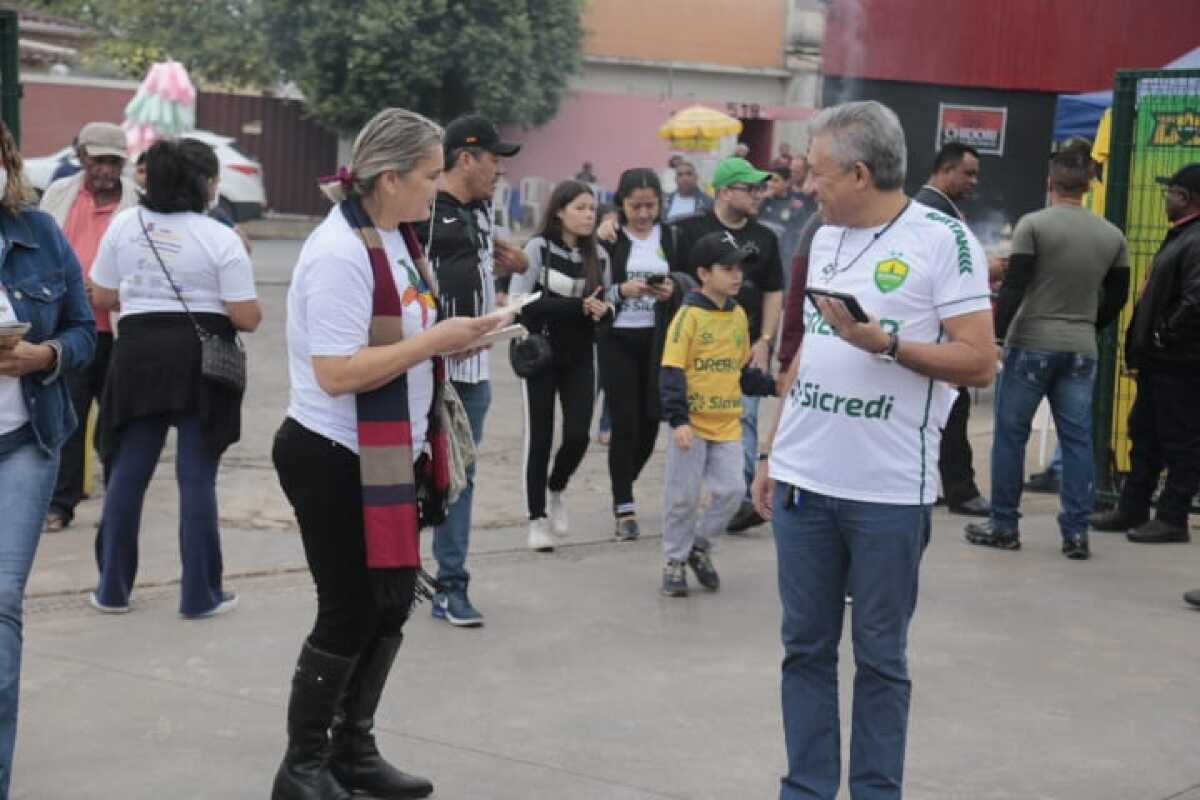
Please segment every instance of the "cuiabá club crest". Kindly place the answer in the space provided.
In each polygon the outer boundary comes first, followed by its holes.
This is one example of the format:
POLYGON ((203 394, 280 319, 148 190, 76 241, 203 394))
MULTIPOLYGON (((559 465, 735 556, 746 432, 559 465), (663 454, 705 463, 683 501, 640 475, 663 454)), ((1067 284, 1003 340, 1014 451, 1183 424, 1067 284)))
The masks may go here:
POLYGON ((881 292, 886 293, 893 291, 901 286, 908 276, 910 269, 909 265, 900 258, 893 256, 877 263, 874 275, 875 284, 881 292))

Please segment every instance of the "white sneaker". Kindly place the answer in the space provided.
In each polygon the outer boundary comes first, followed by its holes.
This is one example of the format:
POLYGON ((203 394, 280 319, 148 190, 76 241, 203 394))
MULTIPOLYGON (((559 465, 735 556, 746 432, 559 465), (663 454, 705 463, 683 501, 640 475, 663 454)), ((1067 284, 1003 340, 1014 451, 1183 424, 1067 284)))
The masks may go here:
POLYGON ((553 551, 556 543, 550 532, 549 522, 545 517, 530 521, 528 541, 528 545, 529 549, 539 552, 549 552, 553 551))
POLYGON ((562 538, 566 537, 569 529, 567 511, 562 492, 556 492, 550 491, 548 495, 548 516, 552 533, 556 536, 562 538))
POLYGON ((181 614, 182 618, 193 620, 210 618, 224 614, 233 610, 238 606, 238 596, 235 592, 229 591, 224 591, 220 602, 213 608, 207 611, 196 614, 181 614))

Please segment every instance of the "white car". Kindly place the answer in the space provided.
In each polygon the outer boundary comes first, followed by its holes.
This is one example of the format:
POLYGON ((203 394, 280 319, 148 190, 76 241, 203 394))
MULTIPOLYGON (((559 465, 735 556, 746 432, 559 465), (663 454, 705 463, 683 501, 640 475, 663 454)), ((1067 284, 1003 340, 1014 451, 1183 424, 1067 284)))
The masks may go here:
MULTIPOLYGON (((234 138, 202 130, 193 130, 182 135, 208 144, 214 148, 220 167, 219 205, 236 222, 262 217, 266 207, 266 199, 262 168, 260 163, 237 149, 234 138)), ((67 146, 50 155, 25 160, 25 172, 39 194, 45 191, 55 170, 64 162, 79 166, 73 147, 67 146)), ((127 167, 132 174, 132 163, 127 167)))

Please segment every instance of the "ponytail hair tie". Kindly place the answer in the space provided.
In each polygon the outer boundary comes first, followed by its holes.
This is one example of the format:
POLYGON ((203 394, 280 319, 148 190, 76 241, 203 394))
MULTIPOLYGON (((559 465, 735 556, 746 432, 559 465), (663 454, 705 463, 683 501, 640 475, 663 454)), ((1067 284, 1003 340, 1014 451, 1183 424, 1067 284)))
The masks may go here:
POLYGON ((348 191, 352 189, 355 178, 354 173, 345 166, 340 166, 336 174, 318 179, 320 183, 326 184, 338 182, 344 190, 348 191))

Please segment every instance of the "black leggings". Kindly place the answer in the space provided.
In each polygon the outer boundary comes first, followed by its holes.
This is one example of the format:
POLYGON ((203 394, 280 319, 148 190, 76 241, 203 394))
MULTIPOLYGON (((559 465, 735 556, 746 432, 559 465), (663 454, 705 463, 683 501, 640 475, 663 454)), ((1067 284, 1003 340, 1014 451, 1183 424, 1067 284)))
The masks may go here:
POLYGON ((653 359, 654 329, 614 329, 602 341, 599 348, 599 356, 611 421, 611 437, 608 458, 614 514, 634 513, 633 485, 653 452, 658 432, 657 400, 654 396, 656 366, 653 359))
POLYGON ((592 412, 595 401, 595 377, 592 363, 585 362, 567 366, 553 365, 537 375, 524 381, 526 420, 526 488, 529 516, 531 520, 546 516, 546 490, 562 492, 583 458, 589 441, 592 412), (554 433, 554 402, 556 393, 560 400, 563 417, 563 428, 561 444, 555 456, 553 469, 547 478, 554 433))
MULTIPOLYGON (((369 587, 362 513, 362 489, 358 456, 345 447, 287 418, 275 436, 272 456, 281 485, 294 510, 299 525, 307 562, 316 584, 318 608, 316 620, 308 641, 315 648, 347 658, 358 656, 376 638, 398 636, 408 616, 410 603, 384 610, 377 605, 369 587)), ((405 594, 410 596, 415 585, 417 569, 404 569, 405 594)))

